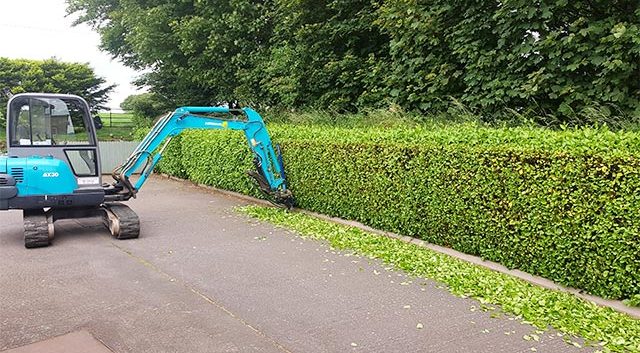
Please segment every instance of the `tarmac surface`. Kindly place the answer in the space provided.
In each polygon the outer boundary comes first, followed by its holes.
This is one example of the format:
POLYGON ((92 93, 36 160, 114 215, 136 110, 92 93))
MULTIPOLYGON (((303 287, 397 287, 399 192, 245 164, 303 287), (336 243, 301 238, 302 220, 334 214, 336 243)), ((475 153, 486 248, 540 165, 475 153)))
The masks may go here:
POLYGON ((0 352, 71 333, 86 332, 114 352, 531 352, 590 352, 592 348, 580 349, 566 343, 554 332, 535 333, 535 328, 507 315, 496 316, 482 310, 479 302, 454 296, 434 281, 408 277, 376 261, 333 250, 323 242, 301 238, 291 232, 258 222, 235 212, 233 208, 246 202, 191 185, 155 176, 151 178, 136 200, 128 202, 141 218, 141 235, 140 239, 119 241, 111 237, 99 219, 56 221, 56 237, 51 247, 28 250, 23 245, 21 211, 0 212, 0 352))

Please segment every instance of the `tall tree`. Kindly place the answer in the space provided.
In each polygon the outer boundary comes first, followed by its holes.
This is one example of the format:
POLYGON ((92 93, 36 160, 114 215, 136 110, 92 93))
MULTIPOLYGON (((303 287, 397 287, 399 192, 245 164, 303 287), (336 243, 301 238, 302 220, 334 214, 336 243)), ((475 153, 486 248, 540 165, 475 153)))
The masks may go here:
POLYGON ((446 108, 447 99, 452 96, 471 108, 491 114, 506 107, 520 111, 533 110, 539 113, 551 113, 569 119, 584 110, 595 107, 606 113, 640 114, 640 4, 636 0, 552 1, 535 0, 487 1, 483 0, 461 1, 437 0, 426 2, 414 0, 389 0, 381 9, 379 22, 391 36, 391 54, 393 59, 387 80, 390 92, 402 106, 425 110, 446 108))
MULTIPOLYGON (((115 85, 107 85, 105 79, 97 76, 91 67, 87 64, 62 62, 56 59, 38 60, 16 59, 0 58, 0 89, 9 89, 12 93, 33 92, 39 92, 75 94, 85 99, 93 110, 102 109, 107 101, 109 93, 114 89, 115 85)), ((0 96, 0 112, 5 112, 7 100, 5 96, 0 96)), ((4 113, 0 117, 0 124, 3 125, 4 113)))
POLYGON ((326 1, 290 0, 216 0, 182 1, 67 0, 69 5, 68 12, 79 13, 78 22, 90 23, 101 35, 103 48, 129 65, 150 70, 139 83, 149 85, 153 91, 177 104, 202 104, 235 98, 259 104, 292 107, 305 106, 332 107, 354 110, 362 101, 369 105, 375 92, 370 86, 379 85, 381 73, 379 59, 387 56, 387 39, 373 23, 378 0, 334 0, 326 1))
POLYGON ((276 5, 277 14, 270 57, 263 65, 264 71, 268 73, 267 80, 263 81, 265 88, 277 97, 275 102, 282 102, 289 106, 312 106, 323 108, 354 110, 362 106, 371 106, 383 100, 378 94, 383 75, 382 66, 388 56, 388 38, 375 24, 376 9, 382 1, 360 0, 279 0, 276 5))
POLYGON ((267 1, 250 2, 238 0, 173 1, 169 0, 143 1, 94 0, 68 0, 68 12, 80 14, 77 21, 90 24, 101 34, 102 48, 132 67, 149 70, 138 83, 151 86, 152 90, 176 105, 189 104, 208 104, 218 101, 231 99, 252 89, 242 86, 254 84, 243 79, 253 67, 251 60, 262 57, 260 50, 265 46, 269 36, 261 29, 270 23, 260 15, 266 12, 267 1))
POLYGON ((595 108, 605 115, 640 115, 640 3, 636 0, 603 0, 581 1, 555 0, 465 0, 386 0, 68 0, 69 12, 79 14, 78 21, 92 24, 101 34, 103 48, 129 65, 149 70, 140 83, 174 104, 204 104, 235 98, 259 104, 289 108, 311 107, 350 110, 394 103, 409 110, 430 111, 447 110, 452 98, 491 119, 499 112, 505 110, 554 114, 568 121, 585 115, 580 113, 595 108))

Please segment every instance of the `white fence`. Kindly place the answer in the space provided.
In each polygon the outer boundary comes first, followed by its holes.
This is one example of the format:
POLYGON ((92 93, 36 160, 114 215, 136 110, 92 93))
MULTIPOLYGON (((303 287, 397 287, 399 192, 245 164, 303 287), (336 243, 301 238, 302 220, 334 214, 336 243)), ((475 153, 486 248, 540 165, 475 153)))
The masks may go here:
POLYGON ((110 174, 112 170, 126 160, 139 143, 139 141, 101 141, 99 143, 101 163, 102 167, 101 169, 103 174, 110 174))

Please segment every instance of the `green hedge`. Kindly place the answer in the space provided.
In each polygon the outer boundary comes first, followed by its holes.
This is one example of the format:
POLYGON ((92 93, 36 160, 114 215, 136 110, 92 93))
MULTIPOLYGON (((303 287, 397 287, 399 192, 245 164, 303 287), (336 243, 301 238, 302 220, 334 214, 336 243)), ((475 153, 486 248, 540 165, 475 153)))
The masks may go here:
MULTIPOLYGON (((640 292, 640 158, 640 138, 637 134, 588 129, 564 131, 522 128, 508 129, 490 129, 468 125, 403 129, 360 128, 356 129, 269 125, 273 140, 282 144, 289 182, 300 207, 334 216, 360 221, 371 226, 416 237, 503 264, 605 297, 620 299, 629 298, 640 292)), ((259 193, 244 173, 253 166, 242 134, 230 132, 188 132, 177 142, 172 143, 160 167, 161 171, 210 185, 253 195, 259 193)))

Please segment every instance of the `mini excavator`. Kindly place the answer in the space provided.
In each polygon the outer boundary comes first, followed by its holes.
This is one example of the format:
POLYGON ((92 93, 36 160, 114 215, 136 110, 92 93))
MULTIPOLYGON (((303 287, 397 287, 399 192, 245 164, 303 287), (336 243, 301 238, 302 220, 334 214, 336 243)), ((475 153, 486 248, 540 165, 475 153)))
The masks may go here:
POLYGON ((283 207, 292 208, 294 199, 287 185, 280 147, 274 148, 262 117, 252 109, 221 106, 181 107, 159 119, 126 161, 112 171, 112 183, 103 183, 96 127, 100 125, 92 116, 86 100, 74 95, 25 93, 12 96, 7 104, 7 156, 0 156, 0 210, 23 210, 24 240, 26 248, 47 247, 54 237, 54 221, 90 217, 102 217, 111 234, 118 239, 138 238, 140 231, 140 221, 134 211, 123 203, 136 196, 162 157, 163 152, 173 137, 188 129, 213 130, 243 130, 253 157, 255 169, 247 172, 272 202, 283 207))

